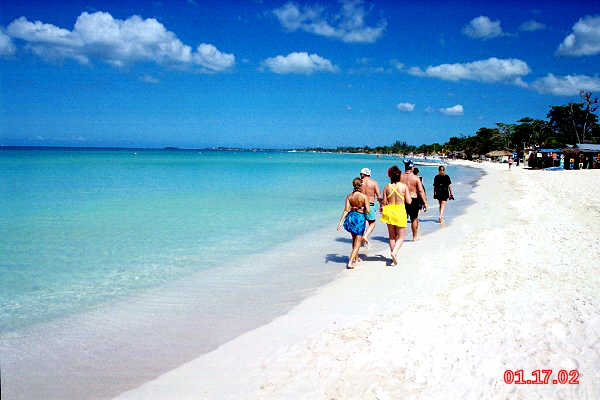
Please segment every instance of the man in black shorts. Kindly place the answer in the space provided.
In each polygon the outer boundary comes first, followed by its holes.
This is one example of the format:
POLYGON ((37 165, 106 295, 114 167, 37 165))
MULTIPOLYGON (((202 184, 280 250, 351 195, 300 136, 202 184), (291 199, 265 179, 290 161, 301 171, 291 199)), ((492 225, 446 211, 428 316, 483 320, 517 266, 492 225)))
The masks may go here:
POLYGON ((407 185, 412 199, 411 204, 405 204, 407 214, 410 218, 413 241, 419 240, 419 221, 418 217, 421 207, 426 212, 428 207, 424 189, 419 177, 413 174, 413 163, 410 159, 405 162, 405 172, 401 178, 401 182, 407 185))

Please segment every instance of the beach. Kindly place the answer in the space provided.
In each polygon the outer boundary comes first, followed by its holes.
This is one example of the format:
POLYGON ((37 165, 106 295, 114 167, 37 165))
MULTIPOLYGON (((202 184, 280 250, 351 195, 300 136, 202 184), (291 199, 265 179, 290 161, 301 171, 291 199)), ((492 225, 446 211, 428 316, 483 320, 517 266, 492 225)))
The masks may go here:
MULTIPOLYGON (((245 398, 270 399, 293 398, 320 399, 451 399, 600 399, 600 276, 597 269, 600 250, 600 171, 532 171, 500 164, 460 162, 485 171, 472 195, 473 204, 448 224, 426 235, 421 241, 404 243, 397 268, 388 266, 389 249, 382 238, 388 235, 384 226, 378 222, 367 257, 355 270, 347 271, 279 318, 225 343, 220 347, 117 397, 121 399, 224 399, 245 398), (506 370, 524 370, 525 379, 532 379, 532 371, 552 369, 555 380, 559 370, 578 371, 579 384, 506 384, 503 378, 506 370)), ((421 218, 437 218, 437 206, 430 204, 431 210, 421 218)))

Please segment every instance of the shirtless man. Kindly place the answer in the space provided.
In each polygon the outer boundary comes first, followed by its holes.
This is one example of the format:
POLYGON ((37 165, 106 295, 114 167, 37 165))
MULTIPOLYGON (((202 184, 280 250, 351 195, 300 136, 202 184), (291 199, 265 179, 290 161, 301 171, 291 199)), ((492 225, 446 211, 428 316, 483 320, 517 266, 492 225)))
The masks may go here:
POLYGON ((371 170, 368 168, 363 168, 360 172, 360 176, 363 182, 361 189, 362 193, 368 197, 370 204, 370 212, 366 216, 368 225, 363 236, 363 241, 367 244, 369 243, 368 238, 374 229, 376 221, 375 199, 377 199, 381 205, 382 198, 378 184, 375 180, 371 178, 371 170))
POLYGON ((401 177, 401 182, 408 186, 411 197, 413 200, 410 204, 406 204, 406 210, 407 214, 410 218, 411 222, 412 237, 414 242, 419 239, 419 221, 418 217, 421 206, 422 206, 425 213, 427 210, 427 201, 424 189, 419 177, 413 174, 413 169, 414 165, 412 161, 408 160, 405 163, 405 172, 401 177))

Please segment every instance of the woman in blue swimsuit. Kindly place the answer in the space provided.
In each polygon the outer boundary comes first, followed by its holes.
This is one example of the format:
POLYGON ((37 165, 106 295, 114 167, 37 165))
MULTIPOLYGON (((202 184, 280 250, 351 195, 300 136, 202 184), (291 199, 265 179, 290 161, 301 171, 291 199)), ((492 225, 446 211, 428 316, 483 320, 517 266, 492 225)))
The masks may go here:
POLYGON ((348 270, 353 268, 358 259, 358 254, 362 241, 363 236, 366 226, 366 220, 365 215, 370 212, 370 206, 368 197, 361 192, 362 180, 358 177, 352 181, 354 190, 346 197, 344 210, 336 230, 340 231, 342 226, 352 235, 353 245, 351 254, 347 266, 348 270))

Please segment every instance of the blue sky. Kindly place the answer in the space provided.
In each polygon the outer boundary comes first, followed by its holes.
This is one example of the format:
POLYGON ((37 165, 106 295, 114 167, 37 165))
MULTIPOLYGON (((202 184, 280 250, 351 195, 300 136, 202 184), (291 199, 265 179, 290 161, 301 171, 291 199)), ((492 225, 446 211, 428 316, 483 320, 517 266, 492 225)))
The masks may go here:
POLYGON ((401 139, 411 144, 445 142, 450 136, 473 134, 479 127, 494 127, 496 122, 514 122, 522 117, 544 118, 549 106, 577 100, 580 88, 600 93, 600 2, 516 2, 438 1, 406 2, 348 0, 329 2, 171 0, 167 1, 4 1, 0 8, 0 145, 39 145, 185 147, 235 146, 277 148, 350 145, 385 145, 401 139))

